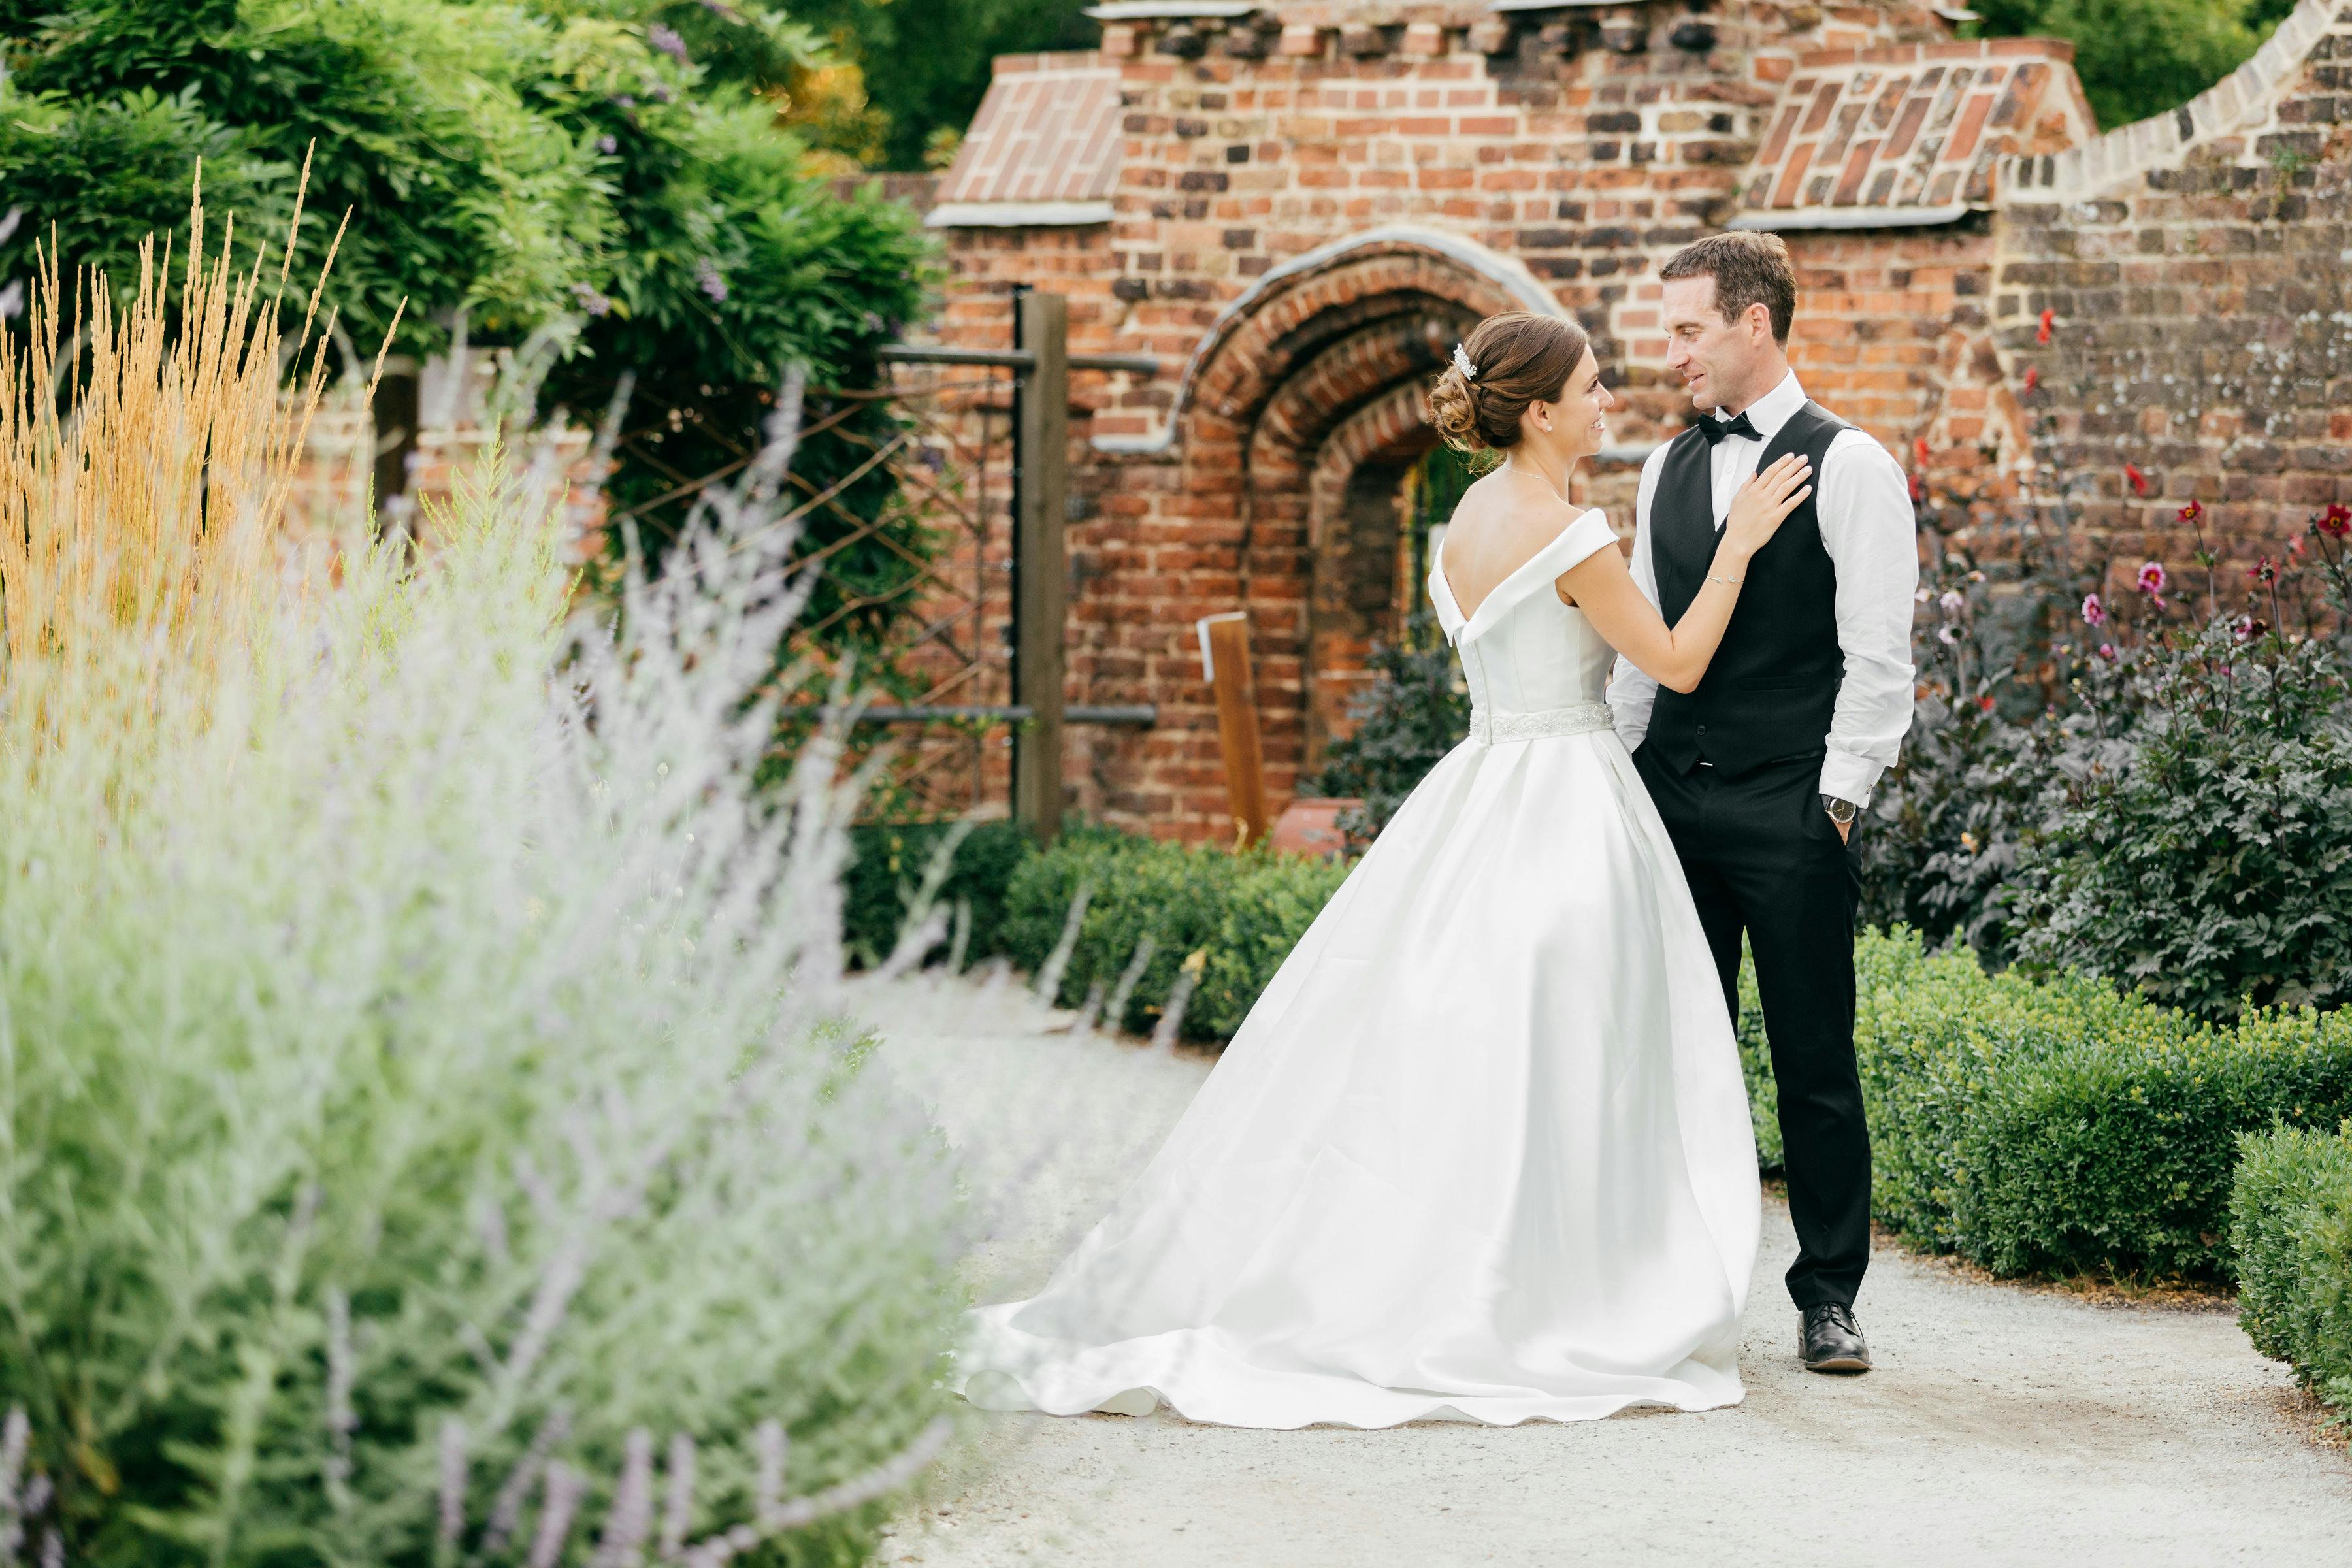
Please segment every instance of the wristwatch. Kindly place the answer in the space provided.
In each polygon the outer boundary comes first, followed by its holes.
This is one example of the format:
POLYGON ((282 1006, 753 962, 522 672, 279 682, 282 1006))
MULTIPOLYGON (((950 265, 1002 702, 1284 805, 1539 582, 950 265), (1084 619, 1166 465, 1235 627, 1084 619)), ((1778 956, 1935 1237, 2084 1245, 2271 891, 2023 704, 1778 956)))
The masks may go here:
POLYGON ((1847 826, 1853 822, 1860 809, 1856 803, 1823 793, 1821 797, 1824 809, 1834 823, 1842 826, 1847 826))

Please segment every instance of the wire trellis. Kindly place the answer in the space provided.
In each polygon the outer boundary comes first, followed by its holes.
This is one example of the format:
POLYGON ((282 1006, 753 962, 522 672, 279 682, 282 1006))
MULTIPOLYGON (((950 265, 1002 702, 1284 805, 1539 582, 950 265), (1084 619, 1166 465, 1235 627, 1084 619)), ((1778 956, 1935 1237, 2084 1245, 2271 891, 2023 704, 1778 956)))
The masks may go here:
MULTIPOLYGON (((883 385, 809 390, 802 447, 830 438, 854 449, 845 466, 820 479, 796 470, 785 476, 795 502, 766 528, 800 531, 805 537, 786 567, 794 575, 824 572, 852 550, 880 551, 898 568, 878 584, 857 585, 835 578, 835 593, 796 625, 779 660, 793 679, 787 717, 843 688, 911 707, 1003 705, 1011 700, 1009 562, 991 559, 991 524, 1011 503, 1013 372, 998 367, 886 363, 883 385), (888 499, 868 512, 851 505, 849 492, 878 472, 890 479, 888 499), (840 635, 861 618, 885 627, 878 644, 840 635), (880 406, 890 418, 862 417, 880 406)), ((855 766, 887 748, 863 814, 904 822, 956 820, 1004 794, 1009 769, 1003 729, 949 720, 883 731, 862 729, 846 765, 855 766)), ((689 476, 663 461, 660 423, 621 434, 618 449, 673 481, 670 489, 611 515, 613 527, 693 507, 706 489, 732 481, 757 456, 751 445, 702 422, 697 433, 719 446, 726 460, 709 472, 689 476)))

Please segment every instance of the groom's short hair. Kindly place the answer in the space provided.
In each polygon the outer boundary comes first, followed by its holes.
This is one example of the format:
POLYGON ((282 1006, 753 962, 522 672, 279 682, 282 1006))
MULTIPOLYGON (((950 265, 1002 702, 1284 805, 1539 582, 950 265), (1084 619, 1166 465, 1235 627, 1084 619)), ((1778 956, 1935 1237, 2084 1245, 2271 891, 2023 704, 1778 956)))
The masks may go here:
POLYGON ((1658 273, 1661 283, 1707 275, 1715 279, 1717 306, 1726 321, 1736 321, 1751 305, 1766 305, 1776 342, 1786 345, 1791 327, 1796 296, 1795 272, 1787 247, 1779 236, 1767 232, 1733 230, 1710 236, 1681 247, 1667 259, 1658 273))

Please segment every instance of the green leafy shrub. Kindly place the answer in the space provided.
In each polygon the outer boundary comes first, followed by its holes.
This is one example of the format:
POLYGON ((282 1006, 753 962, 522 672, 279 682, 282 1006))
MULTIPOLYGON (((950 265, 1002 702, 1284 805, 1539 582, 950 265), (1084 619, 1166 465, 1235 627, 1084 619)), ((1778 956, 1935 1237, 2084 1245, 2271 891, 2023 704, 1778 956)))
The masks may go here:
POLYGON ((1215 938, 1188 1017, 1198 1016, 1200 1030, 1212 1037, 1231 1038, 1286 957, 1348 876, 1349 868, 1339 862, 1284 857, 1252 857, 1228 886, 1215 938))
MULTIPOLYGON (((785 483, 799 500, 824 494, 801 532, 805 550, 824 552, 801 621, 824 654, 855 653, 871 681, 893 684, 869 656, 915 608, 931 541, 876 452, 899 436, 876 355, 920 309, 933 247, 912 211, 871 191, 838 197, 781 120, 809 80, 838 67, 824 39, 767 6, 631 0, 58 0, 0 7, 0 186, 24 220, 0 240, 0 285, 31 276, 37 245, 62 265, 135 278, 141 240, 167 234, 185 252, 190 190, 200 161, 215 237, 232 216, 241 251, 282 244, 307 160, 309 214, 296 242, 295 274, 315 277, 348 212, 324 291, 352 366, 362 372, 397 318, 396 353, 422 357, 468 345, 513 348, 541 375, 514 395, 593 425, 630 389, 604 488, 612 520, 598 574, 616 584, 634 529, 639 552, 656 566, 711 477, 734 475, 758 448, 788 365, 806 368, 812 417, 785 483)), ((395 401, 378 412, 386 431, 415 422, 395 401)), ((414 382, 415 370, 394 361, 386 380, 414 382)))
MULTIPOLYGON (((771 735, 756 695, 792 602, 751 518, 676 556, 668 577, 633 584, 623 617, 572 621, 551 496, 493 470, 463 495, 422 557, 347 535, 334 559, 285 542, 281 512, 301 409, 281 405, 274 313, 217 273, 197 293, 217 308, 182 319, 150 288, 118 338, 100 321, 71 422, 22 422, 0 436, 0 478, 17 520, 1 546, 0 993, 9 1068, 0 1079, 0 1293, 12 1328, 0 1367, 10 1518, 30 1556, 113 1568, 637 1561, 659 1535, 747 1531, 739 1562, 852 1564, 871 1553, 883 1501, 945 1434, 936 1371, 955 1319, 956 1194, 934 1133, 825 1011, 839 958, 829 892, 842 851, 833 752, 816 748, 782 797, 754 787, 771 735), (852 1490, 795 1515, 784 1504, 846 1481, 852 1490)), ((48 384, 42 343, 75 341, 35 290, 33 349, 0 339, 0 380, 48 384)))
POLYGON ((2310 1010, 2251 1014, 2236 1029, 2219 1029, 2078 975, 2043 984, 2014 971, 1989 976, 1966 949, 1928 956, 1913 932, 1865 936, 1858 946, 1857 1054, 1873 1140, 1874 1216, 1916 1245, 1959 1252, 2003 1274, 2102 1269, 2152 1274, 2226 1273, 2226 1217, 2236 1135, 2277 1121, 2329 1126, 2352 1109, 2352 1022, 2310 1010))
POLYGON ((1470 703, 1453 647, 1438 634, 1433 616, 1423 610, 1411 616, 1402 642, 1376 645, 1367 665, 1376 680, 1352 710, 1353 731, 1327 748, 1325 766, 1312 786, 1322 796, 1363 799, 1364 808, 1346 814, 1341 826, 1351 834, 1367 838, 1378 833, 1430 770, 1468 734, 1470 703))
MULTIPOLYGON (((1063 931, 1066 912, 1082 886, 1090 889, 1089 902, 1056 997, 1061 1005, 1077 1005, 1097 978, 1108 987, 1116 984, 1142 938, 1150 936, 1154 950, 1117 1026, 1146 1030, 1174 988, 1179 969, 1192 953, 1212 946, 1219 931, 1226 898, 1245 859, 1212 846, 1192 846, 1100 834, 1078 838, 1042 854, 1020 868, 1008 899, 1007 946, 1017 963, 1034 973, 1044 964, 1063 931)), ((1198 1015, 1188 1008, 1184 1034, 1194 1040, 1212 1037, 1198 1015)))
POLYGON ((2192 636, 2149 646, 2129 676, 2144 709, 2130 762, 2066 782, 2063 812, 2027 846, 2011 896, 2021 917, 2018 959, 2045 973, 2070 966, 2210 1019, 2228 1020, 2246 1003, 2340 1005, 2352 992, 2352 744, 2338 716, 2347 684, 2339 651, 2329 638, 2289 638, 2216 616, 2192 636))
POLYGON ((1777 1175, 1784 1170, 1784 1150, 1778 1119, 1777 1085, 1772 1074, 1753 964, 1744 951, 1739 983, 1739 1012, 1734 1027, 1750 1107, 1760 1172, 1777 1175))
POLYGON ((1082 888, 1089 889, 1087 906, 1056 995, 1060 1005, 1078 1005, 1097 981, 1112 992, 1147 936, 1152 950, 1116 1026, 1139 1031, 1150 1027, 1174 989, 1181 968, 1196 952, 1202 954, 1202 977, 1183 1016, 1183 1037, 1199 1041, 1229 1037, 1295 943, 1346 876, 1347 867, 1255 851, 1235 855, 1217 847, 1165 843, 1096 828, 1076 832, 1021 865, 1008 891, 1003 945, 1016 963, 1035 973, 1045 963, 1064 931, 1068 912, 1082 888))
POLYGON ((2095 981, 2053 988, 2092 1026, 2064 1049, 1996 1076, 1976 1115, 1956 1224, 1979 1259, 2003 1273, 2104 1268, 2137 1273, 2226 1275, 2231 1263, 2227 1218, 2238 1135, 2275 1123, 2331 1126, 2352 1110, 2352 1018, 2306 1010, 2252 1014, 2231 1030, 2190 1029, 2180 1016, 2134 1005, 2110 1011, 2111 992, 2095 981))
MULTIPOLYGON (((899 938, 935 852, 954 829, 950 824, 864 826, 850 830, 850 857, 843 876, 845 945, 856 962, 870 967, 889 955, 899 938)), ((1033 837, 1018 825, 1002 820, 978 824, 966 832, 952 852, 949 869, 935 896, 950 910, 961 903, 971 911, 964 957, 971 961, 1003 952, 1007 899, 1015 872, 1037 850, 1033 837)))
POLYGON ((2242 1323, 2261 1353, 2292 1363, 2307 1384, 2338 1410, 2338 1423, 2352 1423, 2352 1122, 2331 1134, 2316 1129, 2287 1127, 2242 1135, 2231 1209, 2232 1247, 2237 1267, 2242 1323))

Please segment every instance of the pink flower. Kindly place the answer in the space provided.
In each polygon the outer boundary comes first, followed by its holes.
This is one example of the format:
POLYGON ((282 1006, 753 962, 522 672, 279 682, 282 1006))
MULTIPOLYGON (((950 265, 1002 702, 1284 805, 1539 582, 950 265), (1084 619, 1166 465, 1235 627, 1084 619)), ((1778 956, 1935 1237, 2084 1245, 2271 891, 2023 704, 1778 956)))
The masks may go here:
POLYGON ((2248 569, 2247 574, 2250 580, 2259 584, 2266 584, 2274 582, 2277 574, 2275 566, 2271 558, 2265 555, 2260 558, 2256 563, 2248 569))
POLYGON ((1948 646, 1956 646, 1959 639, 1956 626, 1948 623, 1938 627, 1938 639, 1948 646))
POLYGON ((1965 608, 1966 599, 1958 590, 1947 590, 1940 597, 1938 602, 1941 608, 1948 615, 1958 615, 1965 608))
POLYGON ((2139 569, 2136 584, 2140 590, 2152 595, 2160 595, 2168 584, 2168 577, 2165 568, 2158 563, 2149 560, 2139 569))
POLYGON ((2247 642, 2254 637, 2261 624, 2250 614, 2240 616, 2232 625, 2233 639, 2240 643, 2247 642))
POLYGON ((2305 551, 2303 536, 2298 534, 2288 537, 2284 547, 2288 553, 2299 560, 2305 556, 2305 551))
POLYGON ((2097 651, 2097 656, 2104 660, 2114 663, 2117 657, 2116 650, 2111 643, 2102 643, 2097 651))
POLYGON ((2082 605, 2082 617, 2086 624, 2095 627, 2104 625, 2109 617, 2101 596, 2095 592, 2086 596, 2082 605))

